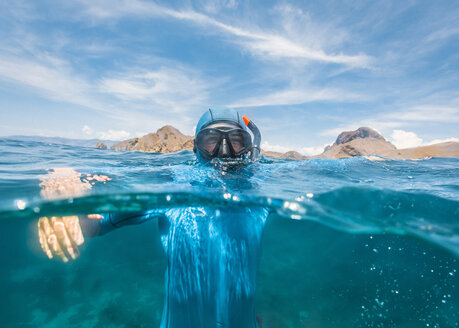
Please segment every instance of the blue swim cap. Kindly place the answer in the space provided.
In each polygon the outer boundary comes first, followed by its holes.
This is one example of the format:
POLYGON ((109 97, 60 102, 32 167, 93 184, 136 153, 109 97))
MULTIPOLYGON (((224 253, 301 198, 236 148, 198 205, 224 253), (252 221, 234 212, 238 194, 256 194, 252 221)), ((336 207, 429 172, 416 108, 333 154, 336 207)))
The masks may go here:
MULTIPOLYGON (((226 121, 233 122, 239 125, 243 129, 247 132, 247 128, 243 120, 243 115, 240 115, 236 110, 229 108, 216 108, 210 109, 203 113, 197 124, 195 134, 195 141, 197 135, 201 130, 204 127, 212 123, 222 121, 226 121)), ((202 163, 207 163, 201 156, 195 146, 194 150, 196 153, 197 159, 202 163)))
POLYGON ((209 109, 203 114, 198 122, 196 129, 195 136, 196 136, 203 126, 214 122, 223 121, 229 121, 234 122, 241 126, 245 131, 247 128, 243 121, 243 115, 240 115, 236 110, 229 108, 217 108, 215 109, 209 109))

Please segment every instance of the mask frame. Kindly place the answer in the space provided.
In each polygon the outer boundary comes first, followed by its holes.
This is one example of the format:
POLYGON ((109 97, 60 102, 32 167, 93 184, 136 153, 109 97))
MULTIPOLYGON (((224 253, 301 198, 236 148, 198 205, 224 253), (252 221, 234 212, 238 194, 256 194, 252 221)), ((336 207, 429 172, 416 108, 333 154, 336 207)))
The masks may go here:
POLYGON ((235 123, 230 121, 223 121, 215 122, 215 121, 202 128, 196 136, 194 143, 194 151, 199 150, 199 153, 204 160, 208 162, 215 158, 239 158, 251 151, 253 147, 252 142, 252 135, 235 123), (211 150, 205 147, 206 142, 205 138, 211 138, 214 138, 214 145, 211 150), (235 144, 239 141, 235 139, 242 137, 241 149, 239 150, 235 149, 235 144), (222 149, 221 150, 222 144, 225 142, 222 149), (222 150, 224 154, 219 153, 222 150), (225 152, 229 150, 229 154, 225 152))

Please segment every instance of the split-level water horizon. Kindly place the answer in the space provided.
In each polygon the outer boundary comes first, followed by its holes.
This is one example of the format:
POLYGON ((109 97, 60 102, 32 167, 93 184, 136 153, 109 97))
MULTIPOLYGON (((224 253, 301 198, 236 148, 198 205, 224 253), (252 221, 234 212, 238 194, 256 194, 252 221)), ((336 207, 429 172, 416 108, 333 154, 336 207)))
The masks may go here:
POLYGON ((192 151, 164 154, 116 151, 0 138, 0 230, 2 234, 0 248, 2 264, 0 290, 3 296, 0 309, 3 327, 159 327, 163 309, 166 260, 161 243, 161 233, 156 220, 119 229, 103 236, 86 239, 80 250, 80 258, 68 263, 48 259, 41 249, 37 231, 37 222, 40 217, 129 212, 157 209, 205 207, 216 211, 237 211, 247 208, 264 208, 270 211, 263 234, 262 251, 256 289, 255 311, 263 320, 263 327, 457 327, 459 320, 458 270, 459 244, 459 158, 432 158, 417 160, 392 160, 372 161, 363 157, 335 160, 317 159, 300 161, 266 158, 241 170, 224 172, 198 164, 192 151), (70 178, 78 180, 77 193, 55 199, 45 197, 43 192, 50 177, 70 178))

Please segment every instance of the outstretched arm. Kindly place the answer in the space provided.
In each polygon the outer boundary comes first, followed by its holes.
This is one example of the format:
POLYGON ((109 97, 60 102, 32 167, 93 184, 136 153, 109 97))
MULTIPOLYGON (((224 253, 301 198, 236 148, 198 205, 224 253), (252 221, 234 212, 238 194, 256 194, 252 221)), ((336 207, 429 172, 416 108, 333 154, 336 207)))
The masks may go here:
POLYGON ((134 225, 142 223, 152 219, 156 219, 160 217, 165 215, 165 209, 153 209, 155 210, 141 211, 137 212, 119 213, 110 213, 102 215, 103 219, 100 222, 100 226, 98 230, 96 235, 102 235, 107 233, 115 229, 125 226, 130 225, 134 225))
POLYGON ((150 211, 122 213, 110 213, 101 215, 97 214, 82 216, 58 217, 50 217, 52 218, 42 217, 38 222, 38 229, 40 244, 43 250, 50 259, 56 256, 67 263, 70 259, 76 260, 79 256, 79 252, 78 247, 84 243, 85 238, 89 238, 105 234, 115 229, 125 226, 139 224, 164 215, 164 210, 148 210, 150 211))
POLYGON ((82 233, 85 238, 89 238, 102 235, 124 226, 140 224, 149 220, 158 218, 165 215, 165 210, 161 209, 153 210, 122 213, 112 213, 83 216, 78 217, 82 233))
MULTIPOLYGON (((76 259, 79 255, 78 246, 82 245, 84 241, 83 233, 77 216, 71 216, 67 217, 43 217, 38 220, 38 232, 40 244, 43 250, 50 259, 56 255, 66 262, 70 259, 76 259)), ((42 177, 40 185, 41 189, 40 195, 45 199, 50 200, 61 198, 82 196, 89 190, 95 182, 89 182, 93 180, 104 182, 111 180, 108 176, 92 176, 88 175, 82 178, 82 174, 70 168, 56 168, 52 170, 49 170, 47 175, 42 177)), ((100 219, 100 215, 86 216, 89 218, 100 219)))
MULTIPOLYGON (((149 211, 130 213, 122 213, 96 214, 79 216, 57 217, 43 217, 38 220, 38 232, 40 244, 43 250, 50 259, 58 257, 65 262, 79 257, 79 252, 78 247, 83 244, 85 238, 101 235, 120 227, 127 225, 138 224, 162 215, 164 211, 160 210, 153 210, 149 211)), ((42 188, 41 194, 43 198, 48 199, 82 196, 90 189, 94 183, 89 181, 94 180, 105 183, 105 182, 111 180, 108 176, 96 175, 92 177, 88 175, 82 177, 81 173, 69 168, 59 168, 49 172, 42 180, 40 185, 42 188)))

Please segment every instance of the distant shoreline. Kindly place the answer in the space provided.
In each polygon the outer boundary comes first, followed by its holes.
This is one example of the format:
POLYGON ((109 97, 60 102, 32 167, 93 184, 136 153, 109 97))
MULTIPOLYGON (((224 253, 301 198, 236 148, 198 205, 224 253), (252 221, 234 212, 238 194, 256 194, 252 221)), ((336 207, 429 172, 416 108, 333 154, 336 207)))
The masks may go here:
MULTIPOLYGON (((411 148, 398 149, 375 130, 367 127, 362 127, 353 131, 346 131, 339 134, 336 140, 331 146, 327 146, 321 154, 312 156, 306 156, 294 151, 289 151, 284 153, 262 150, 261 155, 275 158, 301 160, 317 158, 331 159, 348 158, 359 156, 369 156, 374 155, 392 159, 413 159, 431 157, 459 157, 459 142, 453 141, 411 148)), ((159 129, 154 133, 150 133, 138 138, 133 138, 121 141, 94 139, 75 139, 56 137, 30 136, 17 136, 1 137, 21 141, 31 141, 58 144, 106 149, 162 153, 170 153, 185 150, 193 150, 194 137, 185 135, 173 126, 168 125, 159 129)))

